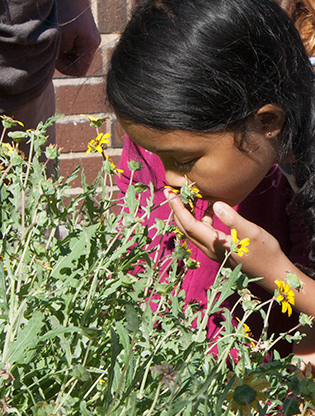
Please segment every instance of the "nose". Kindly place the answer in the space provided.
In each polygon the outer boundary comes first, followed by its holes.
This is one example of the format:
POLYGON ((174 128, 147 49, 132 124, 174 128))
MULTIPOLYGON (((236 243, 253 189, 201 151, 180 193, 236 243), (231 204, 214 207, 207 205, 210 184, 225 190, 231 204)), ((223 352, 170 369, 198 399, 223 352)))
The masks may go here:
POLYGON ((167 183, 171 186, 176 188, 177 187, 181 188, 180 187, 186 182, 185 176, 183 174, 172 170, 166 169, 165 171, 165 175, 167 183))

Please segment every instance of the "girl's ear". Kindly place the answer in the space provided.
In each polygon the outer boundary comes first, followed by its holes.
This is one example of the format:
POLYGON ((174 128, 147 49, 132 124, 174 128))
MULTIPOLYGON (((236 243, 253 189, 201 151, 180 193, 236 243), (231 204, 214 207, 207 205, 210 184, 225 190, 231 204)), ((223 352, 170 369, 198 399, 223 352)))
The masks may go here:
POLYGON ((272 104, 267 104, 262 107, 257 111, 253 115, 252 123, 254 123, 256 132, 257 132, 263 135, 267 138, 274 138, 281 132, 285 119, 285 113, 281 108, 276 105, 272 104))

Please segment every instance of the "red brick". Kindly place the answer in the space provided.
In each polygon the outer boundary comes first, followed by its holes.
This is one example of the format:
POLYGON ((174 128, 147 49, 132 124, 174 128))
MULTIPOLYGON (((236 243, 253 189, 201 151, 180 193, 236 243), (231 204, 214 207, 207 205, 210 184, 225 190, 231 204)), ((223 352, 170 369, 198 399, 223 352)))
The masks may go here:
POLYGON ((101 33, 105 34, 116 33, 120 33, 122 29, 125 25, 127 21, 127 0, 103 0, 98 2, 98 27, 101 33))
POLYGON ((104 83, 100 81, 100 84, 89 84, 88 82, 82 85, 61 85, 55 84, 56 102, 56 114, 71 114, 98 113, 106 111, 105 104, 104 83))
MULTIPOLYGON (((88 185, 92 185, 101 169, 103 161, 102 156, 98 157, 80 158, 67 159, 63 159, 59 161, 60 175, 66 178, 69 177, 77 166, 80 166, 81 168, 79 175, 71 184, 72 187, 81 187, 81 175, 82 169, 84 169, 88 185)), ((120 157, 118 156, 112 156, 110 158, 114 164, 118 164, 120 157)), ((115 175, 112 175, 113 185, 116 185, 116 180, 115 175)), ((110 183, 108 179, 107 184, 110 183)))
MULTIPOLYGON (((56 123, 56 141, 59 147, 61 147, 63 153, 74 152, 79 152, 86 151, 88 142, 89 142, 97 136, 95 128, 90 127, 90 122, 78 122, 74 124, 72 121, 65 123, 56 123)), ((99 132, 106 133, 106 124, 104 124, 99 128, 99 132)))
POLYGON ((105 54, 105 56, 107 67, 111 59, 114 49, 114 47, 110 47, 106 49, 105 54))

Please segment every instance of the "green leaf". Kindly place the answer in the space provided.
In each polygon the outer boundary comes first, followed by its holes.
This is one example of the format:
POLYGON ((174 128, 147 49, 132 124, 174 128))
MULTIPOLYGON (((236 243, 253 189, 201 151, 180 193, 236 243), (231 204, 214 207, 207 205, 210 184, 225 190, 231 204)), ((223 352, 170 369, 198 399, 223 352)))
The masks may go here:
POLYGON ((70 252, 67 252, 66 255, 60 257, 53 269, 52 273, 52 277, 56 277, 63 278, 62 269, 69 268, 74 268, 74 261, 84 254, 88 254, 90 249, 90 240, 92 236, 93 236, 100 225, 98 224, 94 224, 84 228, 80 234, 79 238, 72 239, 71 242, 70 252))
POLYGON ((117 336, 113 328, 111 327, 110 326, 111 342, 111 349, 110 366, 108 372, 108 385, 106 390, 104 402, 106 410, 109 406, 111 402, 112 395, 111 390, 115 375, 114 369, 115 367, 117 357, 119 353, 119 345, 117 336))
POLYGON ((85 401, 81 401, 83 402, 80 402, 80 407, 81 415, 84 416, 95 416, 95 413, 93 413, 87 410, 87 405, 85 401))
POLYGON ((90 379, 89 375, 85 368, 81 365, 79 363, 73 370, 71 375, 77 379, 84 382, 85 381, 89 381, 90 379))
POLYGON ((8 132, 8 136, 14 140, 15 142, 19 143, 20 141, 29 137, 29 134, 27 132, 19 131, 11 131, 13 132, 8 132))
POLYGON ((225 280, 222 286, 221 292, 219 298, 216 302, 213 308, 213 310, 217 310, 225 300, 235 292, 235 283, 238 278, 239 275, 241 270, 242 264, 238 264, 232 272, 228 280, 225 280))
POLYGON ((125 362, 126 359, 130 348, 130 339, 128 330, 123 326, 121 322, 116 322, 116 330, 119 336, 120 343, 121 343, 123 348, 125 352, 123 360, 125 362))
POLYGON ((313 323, 313 319, 309 316, 305 314, 301 313, 299 316, 299 322, 304 326, 308 326, 312 327, 313 323))
POLYGON ((290 416, 301 414, 299 407, 299 401, 291 398, 287 399, 285 399, 283 403, 283 409, 282 409, 285 415, 290 416))
POLYGON ((137 332, 139 328, 138 316, 134 308, 131 304, 126 304, 125 309, 126 307, 126 318, 128 325, 125 327, 129 330, 133 332, 137 332))
POLYGON ((134 185, 136 193, 141 193, 145 192, 148 188, 148 186, 142 183, 139 182, 134 185))
POLYGON ((39 341, 42 342, 52 339, 53 339, 61 334, 72 333, 82 333, 82 329, 78 327, 64 327, 60 325, 60 326, 57 327, 47 332, 41 337, 40 337, 39 341))
POLYGON ((132 161, 128 161, 128 166, 131 171, 138 171, 142 169, 143 167, 142 163, 134 160, 130 160, 132 161))
POLYGON ((0 308, 4 309, 6 313, 8 310, 8 306, 7 301, 6 290, 5 277, 3 263, 0 259, 0 308))
POLYGON ((286 275, 286 281, 289 285, 291 289, 292 288, 298 290, 298 291, 302 289, 303 285, 302 281, 301 281, 295 273, 291 273, 291 272, 286 275))
POLYGON ((23 362, 23 358, 26 352, 31 349, 36 347, 38 343, 38 335, 41 331, 44 324, 43 320, 44 316, 41 312, 35 311, 32 316, 23 329, 19 331, 15 340, 9 344, 9 355, 5 359, 5 361, 12 363, 10 364, 23 362))
POLYGON ((134 214, 139 204, 139 202, 136 197, 136 191, 134 186, 133 185, 129 185, 125 195, 125 201, 129 209, 131 214, 134 214))

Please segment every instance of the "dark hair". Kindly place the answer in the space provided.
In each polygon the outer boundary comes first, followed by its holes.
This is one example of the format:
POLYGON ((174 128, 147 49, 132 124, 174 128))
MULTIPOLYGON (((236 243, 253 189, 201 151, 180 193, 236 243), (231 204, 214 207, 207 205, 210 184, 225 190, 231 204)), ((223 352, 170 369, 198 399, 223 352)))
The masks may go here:
POLYGON ((113 53, 107 77, 107 95, 117 115, 123 119, 137 123, 152 129, 164 130, 216 131, 224 128, 246 132, 246 121, 249 115, 268 103, 276 104, 284 110, 286 118, 279 140, 279 155, 293 154, 295 159, 294 169, 297 183, 301 190, 296 196, 296 201, 311 232, 315 249, 315 194, 314 97, 314 74, 298 32, 284 11, 273 0, 148 0, 135 10, 113 53))

